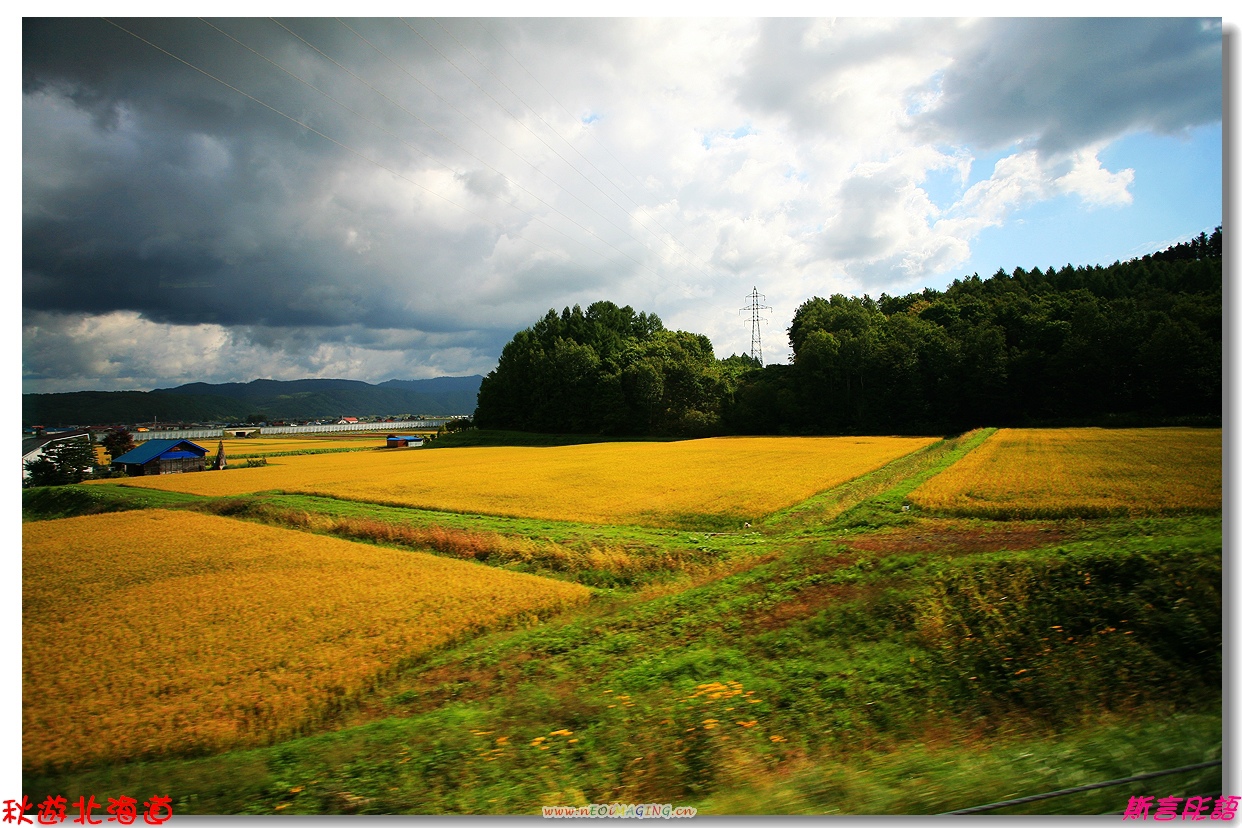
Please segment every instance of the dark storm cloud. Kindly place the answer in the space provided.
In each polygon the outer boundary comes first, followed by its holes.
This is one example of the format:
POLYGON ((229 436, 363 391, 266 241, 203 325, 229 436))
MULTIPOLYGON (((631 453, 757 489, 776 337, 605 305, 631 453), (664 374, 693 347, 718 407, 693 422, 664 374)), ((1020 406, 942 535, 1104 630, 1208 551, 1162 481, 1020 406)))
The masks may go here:
POLYGON ((983 147, 1000 147, 1033 136, 1041 152, 1058 153, 1140 128, 1169 133, 1221 119, 1221 30, 1218 22, 1193 19, 1109 19, 1045 19, 980 21, 967 50, 958 54, 939 82, 941 98, 928 112, 925 121, 952 141, 977 143, 983 147))
MULTIPOLYGON (((357 182, 371 179, 381 188, 417 190, 391 175, 376 175, 376 167, 97 19, 93 21, 28 21, 25 32, 26 148, 23 299, 28 309, 91 312, 134 310, 155 321, 184 324, 410 327, 440 331, 453 324, 454 315, 411 300, 450 273, 465 273, 492 248, 499 229, 481 229, 472 221, 449 231, 422 223, 397 195, 371 204, 375 190, 357 182), (52 141, 47 140, 58 116, 66 122, 52 141), (67 110, 90 113, 76 124, 67 110), (401 264, 376 258, 381 251, 401 264)), ((421 156, 378 133, 364 118, 409 118, 269 21, 220 22, 220 28, 245 34, 246 40, 317 81, 363 115, 347 111, 273 68, 197 20, 118 22, 195 64, 399 171, 421 156)), ((343 27, 312 21, 292 24, 326 52, 346 53, 356 67, 382 59, 343 27)), ((493 193, 505 185, 497 175, 474 173, 468 178, 469 190, 493 193)), ((405 56, 418 54, 418 41, 407 30, 405 56)))
POLYGON ((797 19, 764 21, 738 80, 737 96, 745 105, 783 114, 802 132, 848 131, 856 111, 853 98, 866 93, 869 72, 881 83, 886 61, 940 55, 946 67, 925 86, 909 89, 912 126, 929 138, 990 149, 1033 137, 1042 151, 1056 153, 1138 129, 1173 132, 1221 118, 1221 33, 1218 21, 1179 18, 1109 19, 1059 19, 933 20, 896 20, 880 26, 846 20, 839 25, 797 19))

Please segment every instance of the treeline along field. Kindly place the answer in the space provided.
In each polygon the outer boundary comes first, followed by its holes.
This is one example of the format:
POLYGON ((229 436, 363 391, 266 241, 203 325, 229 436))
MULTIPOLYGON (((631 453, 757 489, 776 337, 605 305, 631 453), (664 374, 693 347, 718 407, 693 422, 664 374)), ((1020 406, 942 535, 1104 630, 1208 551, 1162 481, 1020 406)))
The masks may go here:
POLYGON ((809 298, 797 308, 788 332, 793 364, 761 366, 748 355, 716 360, 710 341, 700 334, 666 330, 657 317, 605 301, 551 312, 514 336, 480 387, 475 420, 481 428, 554 432, 702 436, 714 434, 919 434, 960 432, 979 427, 1038 425, 1218 425, 1221 411, 1222 233, 1219 227, 1212 236, 1145 257, 1106 266, 1032 268, 959 279, 943 291, 927 289, 904 296, 809 298))
POLYGON ((814 297, 797 308, 789 332, 794 364, 768 367, 741 382, 725 421, 740 431, 768 433, 775 429, 821 433, 946 433, 981 426, 1171 424, 1186 418, 1193 424, 1219 425, 1221 406, 1222 260, 1205 244, 1203 258, 1172 261, 1145 259, 1099 267, 1000 271, 991 277, 958 279, 944 291, 927 290, 902 297, 814 297))

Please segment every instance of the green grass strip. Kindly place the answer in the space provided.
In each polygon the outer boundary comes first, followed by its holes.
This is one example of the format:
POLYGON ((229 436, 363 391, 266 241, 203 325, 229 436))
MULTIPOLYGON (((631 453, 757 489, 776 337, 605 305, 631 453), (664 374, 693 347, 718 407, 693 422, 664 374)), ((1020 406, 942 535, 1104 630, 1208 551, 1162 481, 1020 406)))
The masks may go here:
POLYGON ((900 518, 902 502, 908 493, 928 478, 949 467, 984 441, 996 429, 979 429, 959 436, 947 438, 896 460, 879 469, 774 514, 763 525, 766 531, 789 532, 821 527, 848 513, 856 520, 866 515, 869 522, 873 522, 886 513, 893 512, 900 518))
POLYGON ((141 488, 110 485, 71 485, 25 489, 22 493, 22 521, 50 520, 85 515, 128 510, 182 508, 202 503, 207 499, 194 495, 141 488))

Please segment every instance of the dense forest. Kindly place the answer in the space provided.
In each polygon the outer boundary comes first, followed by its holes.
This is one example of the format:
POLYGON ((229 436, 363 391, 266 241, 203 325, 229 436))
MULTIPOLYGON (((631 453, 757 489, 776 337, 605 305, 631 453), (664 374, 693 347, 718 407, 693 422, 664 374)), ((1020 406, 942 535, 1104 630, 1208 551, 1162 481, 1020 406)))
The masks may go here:
POLYGON ((601 300, 583 310, 577 306, 558 315, 553 309, 532 327, 518 332, 503 350, 497 368, 481 381, 474 421, 479 427, 544 432, 675 435, 694 436, 719 432, 724 414, 723 406, 731 399, 741 376, 759 366, 747 356, 716 360, 710 340, 702 335, 665 329, 659 317, 601 300))
POLYGON ((810 298, 797 309, 788 332, 793 354, 791 364, 761 367, 745 355, 716 360, 709 340, 701 335, 665 329, 657 317, 606 302, 549 313, 506 345, 498 366, 481 384, 475 421, 481 427, 553 432, 695 436, 716 433, 944 433, 985 425, 1220 423, 1222 399, 1222 230, 1153 254, 1114 265, 1001 271, 991 277, 958 279, 944 291, 928 290, 903 296, 810 298))

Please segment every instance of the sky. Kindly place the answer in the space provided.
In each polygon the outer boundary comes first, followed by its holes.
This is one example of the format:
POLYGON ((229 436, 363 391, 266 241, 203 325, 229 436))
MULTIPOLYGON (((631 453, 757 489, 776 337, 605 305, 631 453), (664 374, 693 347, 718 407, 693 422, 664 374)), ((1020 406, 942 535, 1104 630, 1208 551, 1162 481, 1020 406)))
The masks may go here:
POLYGON ((658 314, 667 327, 707 334, 720 358, 751 349, 751 291, 763 295, 762 355, 767 364, 789 360, 787 329, 797 307, 812 296, 901 294, 1003 269, 1110 263, 1154 252, 1222 223, 1222 32, 1220 18, 875 19, 739 18, 279 18, 26 18, 22 30, 22 392, 148 389, 182 384, 317 377, 377 381, 488 373, 508 339, 552 309, 604 300, 658 314))

